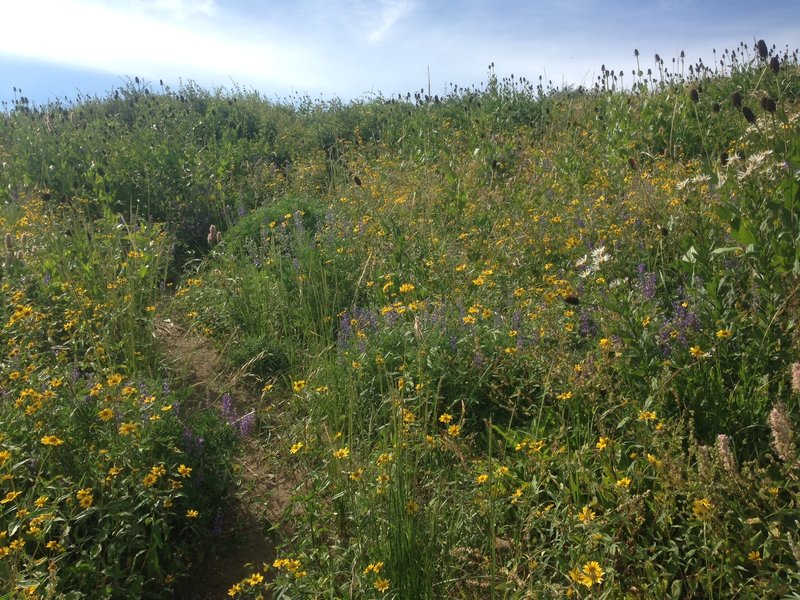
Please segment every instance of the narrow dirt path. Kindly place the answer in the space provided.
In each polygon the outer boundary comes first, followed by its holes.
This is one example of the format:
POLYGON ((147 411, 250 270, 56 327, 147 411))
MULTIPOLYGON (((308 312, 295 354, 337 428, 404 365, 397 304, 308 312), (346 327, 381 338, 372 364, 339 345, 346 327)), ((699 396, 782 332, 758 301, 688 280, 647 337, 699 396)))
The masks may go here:
MULTIPOLYGON (((275 558, 276 535, 273 527, 281 522, 283 512, 290 502, 293 486, 285 474, 271 473, 268 467, 276 461, 267 459, 268 441, 259 435, 244 439, 244 454, 240 461, 236 475, 239 483, 226 513, 222 515, 220 532, 210 541, 208 554, 189 566, 189 576, 177 589, 174 598, 178 600, 216 600, 227 598, 227 589, 265 564, 272 564, 275 558)), ((198 406, 205 407, 218 402, 224 393, 230 394, 237 415, 245 415, 260 408, 261 402, 251 383, 246 368, 233 369, 207 339, 198 333, 183 328, 167 319, 156 322, 156 334, 165 351, 168 367, 178 379, 193 390, 192 396, 198 406)))

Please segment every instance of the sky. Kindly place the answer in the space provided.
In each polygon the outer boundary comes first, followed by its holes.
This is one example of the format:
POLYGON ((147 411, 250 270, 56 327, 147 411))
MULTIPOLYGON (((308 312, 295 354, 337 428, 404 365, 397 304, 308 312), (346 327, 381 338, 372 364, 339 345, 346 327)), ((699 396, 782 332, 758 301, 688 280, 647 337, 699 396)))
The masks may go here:
POLYGON ((0 12, 6 25, 0 33, 0 101, 10 103, 20 92, 36 104, 85 96, 102 96, 138 77, 158 92, 161 82, 174 89, 189 81, 208 89, 258 91, 263 97, 279 100, 296 95, 326 100, 337 98, 345 101, 420 91, 443 95, 453 86, 479 86, 487 80, 489 63, 494 63, 497 77, 523 76, 532 81, 552 81, 554 85, 592 85, 602 66, 630 73, 636 66, 633 49, 639 50, 642 69, 652 67, 656 52, 668 63, 683 50, 689 62, 713 63, 713 52, 763 39, 781 49, 800 47, 800 2, 755 3, 741 0, 527 0, 105 0, 0 0, 0 12))

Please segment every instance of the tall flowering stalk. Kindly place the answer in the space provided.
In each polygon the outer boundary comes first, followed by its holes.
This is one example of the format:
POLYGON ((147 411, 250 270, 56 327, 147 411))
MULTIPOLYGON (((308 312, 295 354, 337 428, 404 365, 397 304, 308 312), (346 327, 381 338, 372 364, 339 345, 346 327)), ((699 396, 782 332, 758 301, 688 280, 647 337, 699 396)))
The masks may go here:
POLYGON ((716 442, 716 447, 718 455, 726 472, 731 476, 736 476, 738 471, 737 468, 736 461, 730 446, 730 438, 724 434, 718 434, 716 442))
POLYGON ((796 450, 791 423, 784 407, 780 404, 776 404, 773 408, 769 416, 769 426, 771 431, 773 448, 780 459, 785 463, 793 462, 796 456, 796 450))

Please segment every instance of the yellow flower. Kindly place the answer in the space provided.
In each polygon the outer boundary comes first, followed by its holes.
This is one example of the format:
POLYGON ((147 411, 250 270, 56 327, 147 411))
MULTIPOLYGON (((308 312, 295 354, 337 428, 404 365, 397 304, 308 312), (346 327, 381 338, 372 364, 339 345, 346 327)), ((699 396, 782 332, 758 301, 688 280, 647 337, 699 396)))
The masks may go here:
POLYGON ((458 437, 460 433, 460 426, 456 424, 454 424, 449 426, 447 431, 449 436, 454 437, 458 437))
POLYGON ((567 391, 557 395, 557 399, 560 400, 566 400, 571 398, 572 397, 572 393, 571 391, 567 391))
POLYGON ((298 393, 302 392, 306 385, 306 381, 304 380, 294 380, 292 386, 294 393, 298 393))
POLYGON ((706 519, 710 516, 711 512, 714 507, 713 503, 711 503, 709 499, 705 498, 701 498, 693 502, 693 512, 695 516, 702 520, 706 519))
POLYGON ((143 478, 142 482, 145 487, 152 487, 156 483, 158 478, 153 473, 149 473, 143 478))
POLYGON ((120 435, 128 435, 136 432, 138 427, 136 423, 130 422, 122 423, 119 427, 118 431, 120 435))
POLYGON ((469 315, 462 317, 462 321, 464 324, 471 325, 476 323, 476 318, 473 316, 469 315))
POLYGON ((586 523, 590 522, 595 519, 596 515, 595 512, 589 509, 588 505, 583 507, 583 508, 579 514, 578 517, 581 522, 586 523))
POLYGON ((761 557, 760 552, 756 550, 757 551, 750 551, 748 554, 748 559, 752 562, 757 564, 761 562, 761 557))
POLYGON ((611 340, 607 338, 602 338, 599 342, 599 344, 600 348, 605 350, 606 349, 610 348, 612 344, 611 340))
POLYGON ((183 464, 181 464, 178 468, 178 473, 183 477, 189 477, 193 469, 183 464))
POLYGON ((348 447, 344 447, 333 452, 334 458, 341 459, 349 457, 350 451, 348 447))
POLYGON ((378 574, 382 569, 384 565, 384 561, 380 561, 375 563, 370 563, 363 571, 364 576, 370 574, 368 573, 373 573, 378 574))
POLYGON ((618 480, 617 480, 616 484, 618 487, 627 488, 629 487, 631 483, 631 479, 628 477, 624 477, 618 480))
POLYGON ((476 475, 475 482, 478 484, 483 484, 487 482, 488 480, 488 475, 486 474, 481 474, 477 476, 476 475))
POLYGON ((122 382, 122 376, 119 374, 112 374, 107 380, 107 384, 108 386, 113 387, 117 385, 122 382))
POLYGON ((447 413, 443 413, 438 419, 440 423, 447 424, 451 423, 453 417, 451 414, 447 413))
POLYGON ((601 451, 608 447, 610 440, 608 437, 601 436, 596 444, 596 448, 601 451))
POLYGON ((602 582, 604 576, 604 572, 598 562, 594 561, 590 561, 583 566, 583 572, 586 578, 593 584, 598 584, 602 582))
POLYGON ((114 411, 110 408, 107 407, 98 412, 98 417, 104 421, 108 421, 114 418, 114 411))
POLYGON ((656 413, 651 411, 641 411, 638 416, 638 420, 642 421, 646 421, 655 420, 657 417, 656 413))
POLYGON ((242 587, 241 583, 238 583, 234 585, 228 590, 227 595, 231 597, 235 597, 238 593, 242 591, 242 587))
POLYGON ((389 587, 390 583, 388 579, 382 578, 377 578, 374 583, 374 588, 378 591, 383 593, 387 591, 389 587))
POLYGON ((405 283, 401 285, 399 289, 400 293, 406 293, 411 292, 415 290, 415 288, 414 284, 409 283, 405 283))
POLYGON ((40 441, 43 445, 50 446, 56 446, 60 445, 64 443, 64 441, 54 435, 49 435, 51 436, 46 436, 42 437, 40 441))
POLYGON ((87 509, 92 506, 93 502, 93 497, 91 488, 85 488, 77 491, 76 496, 82 508, 87 509))
POLYGON ((689 350, 692 356, 696 358, 700 358, 704 356, 705 354, 701 348, 700 346, 692 346, 689 350))
POLYGON ((716 332, 716 337, 719 339, 725 339, 731 337, 732 333, 732 331, 728 329, 721 329, 716 332))
POLYGON ((4 451, 0 451, 0 467, 1 467, 10 459, 11 455, 10 451, 6 450, 2 450, 4 451))
POLYGON ((290 448, 290 452, 291 454, 295 454, 300 451, 303 447, 304 446, 303 442, 297 442, 290 448))
POLYGON ((193 509, 190 509, 186 511, 186 517, 192 519, 196 518, 200 515, 198 511, 193 509))
POLYGON ((8 492, 5 497, 1 500, 0 499, 0 504, 6 504, 14 501, 21 493, 22 492, 8 492))

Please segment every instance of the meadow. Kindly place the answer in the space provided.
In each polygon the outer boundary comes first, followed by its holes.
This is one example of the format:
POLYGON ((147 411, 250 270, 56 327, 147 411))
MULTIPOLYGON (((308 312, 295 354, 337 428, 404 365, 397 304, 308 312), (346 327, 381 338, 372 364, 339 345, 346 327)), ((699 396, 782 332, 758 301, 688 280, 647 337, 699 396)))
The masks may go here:
POLYGON ((204 562, 235 551, 239 531, 248 526, 276 542, 273 560, 249 560, 215 598, 800 598, 800 457, 796 432, 800 415, 800 81, 797 52, 757 42, 714 52, 710 63, 632 55, 632 70, 605 70, 589 87, 565 88, 490 71, 481 85, 345 102, 296 96, 279 101, 242 89, 208 91, 188 82, 177 90, 136 79, 100 98, 84 96, 35 107, 21 94, 0 117, 0 227, 4 236, 0 274, 0 599, 169 598, 204 562), (179 367, 188 340, 217 358, 231 377, 179 367), (244 498, 264 508, 256 523, 236 522, 244 498))

